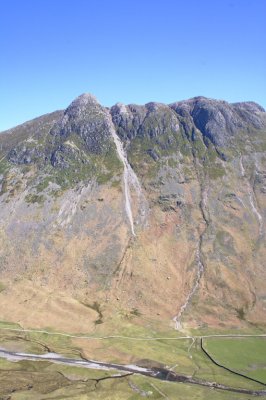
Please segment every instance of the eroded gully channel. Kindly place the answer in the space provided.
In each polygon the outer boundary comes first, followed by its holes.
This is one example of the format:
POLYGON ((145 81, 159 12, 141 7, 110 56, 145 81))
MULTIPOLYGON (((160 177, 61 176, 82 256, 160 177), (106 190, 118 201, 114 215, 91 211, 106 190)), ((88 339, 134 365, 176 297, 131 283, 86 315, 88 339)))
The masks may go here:
MULTIPOLYGON (((132 235, 136 236, 135 232, 133 214, 132 209, 132 205, 130 191, 130 186, 132 186, 136 192, 140 203, 142 202, 143 195, 140 183, 137 176, 131 167, 128 161, 126 153, 121 140, 117 134, 115 128, 113 124, 111 115, 109 115, 108 122, 112 137, 116 148, 117 154, 119 158, 123 165, 124 170, 123 172, 123 176, 125 204, 125 210, 127 215, 131 230, 132 235)), ((141 214, 146 214, 144 209, 142 206, 141 214)))
POLYGON ((206 232, 209 225, 210 219, 208 210, 207 206, 208 196, 208 185, 204 186, 202 182, 203 178, 200 173, 201 166, 199 164, 195 153, 192 149, 193 162, 195 171, 200 187, 200 197, 199 208, 202 215, 202 220, 204 221, 205 227, 203 231, 199 235, 198 244, 195 255, 196 277, 192 286, 186 298, 177 315, 172 319, 175 323, 175 329, 179 331, 182 327, 182 317, 186 310, 190 304, 193 297, 199 287, 205 268, 204 262, 203 261, 202 248, 204 236, 206 232))
POLYGON ((260 214, 254 190, 254 188, 250 182, 249 178, 248 180, 248 175, 245 168, 244 169, 243 160, 243 156, 241 155, 239 159, 241 176, 246 182, 248 190, 248 195, 251 208, 252 211, 254 215, 258 222, 259 228, 259 237, 261 237, 263 233, 263 219, 261 214, 260 214))
MULTIPOLYGON (((195 257, 195 263, 197 267, 196 276, 194 283, 192 287, 178 313, 173 319, 175 323, 175 329, 179 331, 182 327, 182 317, 186 310, 190 304, 193 297, 199 287, 201 279, 205 269, 205 266, 203 261, 202 248, 203 241, 207 230, 210 223, 210 216, 208 210, 207 204, 208 198, 208 186, 207 182, 206 177, 202 176, 200 172, 201 168, 196 156, 195 151, 192 150, 193 160, 196 175, 200 184, 200 189, 201 197, 200 201, 199 206, 205 226, 205 228, 202 233, 199 234, 198 246, 196 250, 195 257), (205 185, 202 184, 205 180, 205 185)), ((252 212, 257 220, 259 227, 259 239, 263 234, 263 220, 262 216, 259 211, 253 186, 250 183, 245 169, 243 163, 243 158, 241 154, 239 161, 241 177, 245 179, 248 189, 248 196, 252 212)))
MULTIPOLYGON (((147 368, 131 364, 127 365, 108 363, 92 360, 67 358, 61 355, 54 353, 48 353, 41 355, 27 353, 13 352, 2 348, 0 351, 0 357, 12 362, 18 362, 23 360, 34 361, 48 361, 54 363, 85 368, 97 370, 115 370, 123 372, 128 372, 132 374, 138 374, 149 377, 165 381, 174 382, 179 382, 203 386, 216 389, 238 393, 257 396, 266 396, 266 390, 250 390, 230 387, 213 382, 204 381, 190 377, 191 376, 180 375, 168 369, 155 367, 147 368)), ((113 377, 121 377, 119 376, 115 375, 113 377)), ((120 376, 123 378, 124 374, 120 376)))

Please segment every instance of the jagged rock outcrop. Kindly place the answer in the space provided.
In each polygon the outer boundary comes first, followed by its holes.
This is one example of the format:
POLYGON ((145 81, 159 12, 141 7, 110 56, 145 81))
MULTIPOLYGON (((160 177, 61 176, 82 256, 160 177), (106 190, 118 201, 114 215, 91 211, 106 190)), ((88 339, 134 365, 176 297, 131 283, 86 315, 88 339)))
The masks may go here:
POLYGON ((10 151, 8 155, 8 159, 11 163, 18 164, 29 164, 35 161, 38 161, 42 159, 44 155, 44 149, 40 148, 37 148, 33 146, 31 148, 30 146, 23 143, 22 145, 16 147, 10 151))

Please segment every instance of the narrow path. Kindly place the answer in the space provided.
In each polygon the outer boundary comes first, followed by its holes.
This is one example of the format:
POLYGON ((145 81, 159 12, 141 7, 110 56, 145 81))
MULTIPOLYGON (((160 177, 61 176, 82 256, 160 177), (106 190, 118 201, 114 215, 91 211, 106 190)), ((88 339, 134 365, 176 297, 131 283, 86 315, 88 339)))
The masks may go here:
POLYGON ((152 383, 149 384, 164 398, 168 400, 170 400, 159 388, 152 383))
POLYGON ((192 341, 188 349, 188 354, 189 358, 193 359, 191 358, 193 358, 191 352, 191 350, 196 340, 196 338, 194 337, 190 338, 192 339, 192 341))
POLYGON ((139 341, 145 341, 168 340, 184 340, 196 338, 202 339, 200 338, 224 337, 233 337, 231 338, 238 337, 266 337, 266 333, 264 334, 223 334, 201 335, 192 335, 194 336, 189 335, 176 337, 134 337, 119 335, 95 336, 90 336, 69 334, 60 332, 54 332, 43 330, 38 330, 18 328, 0 327, 0 331, 3 330, 26 333, 40 333, 50 335, 55 335, 73 338, 88 340, 102 340, 117 339, 121 339, 139 341))

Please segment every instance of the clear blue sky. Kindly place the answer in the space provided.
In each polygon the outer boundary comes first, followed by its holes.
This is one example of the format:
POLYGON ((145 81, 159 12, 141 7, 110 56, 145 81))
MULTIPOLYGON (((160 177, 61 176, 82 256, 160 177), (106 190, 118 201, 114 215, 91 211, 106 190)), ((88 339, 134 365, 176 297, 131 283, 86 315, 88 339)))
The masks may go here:
POLYGON ((102 104, 108 106, 120 101, 126 103, 144 103, 150 101, 171 102, 199 95, 233 101, 255 100, 266 108, 266 0, 65 0, 1 0, 0 5, 0 131, 45 113, 64 108, 80 93, 89 92, 94 93, 102 104))

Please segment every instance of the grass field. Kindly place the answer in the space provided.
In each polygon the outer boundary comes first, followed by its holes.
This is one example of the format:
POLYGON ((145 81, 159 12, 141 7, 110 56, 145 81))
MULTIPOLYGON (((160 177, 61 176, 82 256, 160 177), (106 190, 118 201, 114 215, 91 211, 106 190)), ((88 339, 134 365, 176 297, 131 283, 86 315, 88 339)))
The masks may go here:
POLYGON ((217 339, 213 338, 209 338, 204 341, 205 347, 213 358, 218 362, 231 369, 256 379, 260 380, 266 384, 266 338, 221 338, 217 339))

